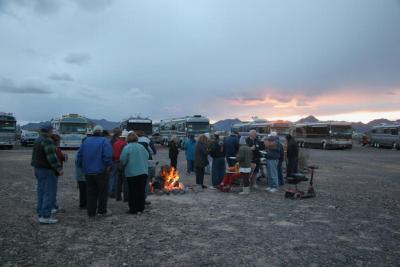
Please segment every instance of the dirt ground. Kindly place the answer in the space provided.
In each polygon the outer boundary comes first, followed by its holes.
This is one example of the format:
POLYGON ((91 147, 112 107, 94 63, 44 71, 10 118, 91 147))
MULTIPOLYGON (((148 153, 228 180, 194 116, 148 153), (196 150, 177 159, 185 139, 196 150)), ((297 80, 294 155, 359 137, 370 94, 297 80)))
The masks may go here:
MULTIPOLYGON (((109 217, 89 221, 85 212, 78 208, 78 191, 72 175, 74 151, 68 151, 69 159, 65 167, 65 174, 59 181, 58 201, 67 212, 56 216, 61 222, 55 225, 39 225, 35 214, 36 196, 36 183, 30 163, 31 149, 18 147, 13 150, 0 150, 0 266, 192 266, 400 266, 400 152, 386 149, 365 148, 356 146, 353 150, 306 150, 310 157, 310 162, 319 165, 315 179, 317 198, 294 201, 285 198, 283 189, 276 193, 269 193, 261 189, 254 191, 248 196, 237 195, 238 188, 231 193, 223 193, 208 189, 200 193, 189 192, 183 195, 151 196, 151 207, 142 215, 134 216, 125 214, 128 204, 109 199, 109 207, 114 214, 109 217)), ((194 176, 184 177, 185 167, 184 155, 181 151, 178 167, 183 174, 182 180, 187 185, 194 185, 194 176)), ((166 149, 160 148, 156 159, 168 163, 166 149)), ((206 175, 206 183, 210 185, 210 177, 206 175)), ((265 179, 260 184, 265 188, 265 179)))

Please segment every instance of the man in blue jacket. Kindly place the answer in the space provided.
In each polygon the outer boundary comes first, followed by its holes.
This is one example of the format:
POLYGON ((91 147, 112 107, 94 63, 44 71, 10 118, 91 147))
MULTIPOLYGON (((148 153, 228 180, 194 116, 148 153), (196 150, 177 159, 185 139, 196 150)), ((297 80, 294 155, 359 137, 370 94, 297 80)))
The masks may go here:
POLYGON ((78 165, 82 168, 82 172, 85 174, 87 186, 87 211, 89 217, 95 217, 97 212, 98 215, 108 215, 111 213, 107 209, 107 201, 108 177, 107 173, 110 172, 112 164, 112 156, 113 156, 111 143, 108 139, 102 136, 103 128, 98 125, 93 128, 93 136, 90 136, 85 139, 80 148, 77 155, 78 165))
POLYGON ((238 133, 233 131, 229 136, 224 139, 224 149, 227 162, 229 167, 234 166, 236 162, 236 160, 229 158, 232 157, 236 157, 238 153, 239 147, 239 142, 238 133))
POLYGON ((277 134, 271 134, 266 138, 265 142, 265 146, 267 149, 267 155, 266 160, 267 158, 268 182, 268 186, 266 190, 273 193, 277 191, 278 189, 278 164, 280 156, 279 145, 279 138, 275 135, 277 134))

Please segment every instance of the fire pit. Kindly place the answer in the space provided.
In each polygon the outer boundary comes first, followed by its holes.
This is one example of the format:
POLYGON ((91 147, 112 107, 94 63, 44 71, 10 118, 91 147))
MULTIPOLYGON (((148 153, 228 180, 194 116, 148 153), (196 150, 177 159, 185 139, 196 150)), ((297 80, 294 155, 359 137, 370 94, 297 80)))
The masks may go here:
POLYGON ((171 193, 175 195, 180 194, 184 194, 185 192, 185 186, 180 182, 179 181, 180 177, 179 175, 179 171, 174 168, 174 167, 166 165, 162 166, 159 175, 155 177, 152 183, 151 184, 151 190, 154 194, 161 195, 165 194, 169 195, 171 193))

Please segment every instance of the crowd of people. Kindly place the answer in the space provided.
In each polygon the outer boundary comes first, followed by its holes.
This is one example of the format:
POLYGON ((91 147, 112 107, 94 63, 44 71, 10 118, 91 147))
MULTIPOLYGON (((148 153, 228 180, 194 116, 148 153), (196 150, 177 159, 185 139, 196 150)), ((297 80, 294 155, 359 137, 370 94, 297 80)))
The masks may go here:
MULTIPOLYGON (((84 139, 76 155, 74 175, 77 181, 79 192, 79 208, 86 209, 89 218, 111 215, 111 211, 107 208, 107 202, 109 197, 115 198, 117 201, 121 201, 123 196, 124 201, 128 202, 129 208, 126 213, 133 214, 143 213, 146 204, 150 204, 146 199, 149 188, 149 161, 157 152, 154 145, 150 139, 146 137, 142 131, 130 132, 115 129, 112 136, 100 126, 98 125, 93 128, 93 133, 84 139)), ((33 166, 37 180, 37 213, 39 222, 45 224, 53 224, 58 222, 54 214, 64 211, 57 206, 57 185, 58 177, 63 175, 63 163, 66 159, 67 154, 63 154, 59 147, 60 136, 53 134, 52 124, 43 124, 40 129, 40 136, 35 143, 33 148, 31 165, 33 166)))
MULTIPOLYGON (((211 177, 212 185, 208 187, 211 189, 220 189, 224 186, 223 181, 227 168, 238 165, 243 187, 241 194, 250 194, 250 187, 257 188, 257 179, 261 176, 267 177, 267 191, 272 192, 276 192, 284 183, 282 167, 286 157, 286 177, 297 172, 298 160, 298 147, 296 141, 291 135, 287 135, 285 145, 280 140, 276 132, 273 132, 262 140, 257 135, 256 130, 250 130, 247 137, 241 136, 236 132, 231 132, 229 136, 223 137, 217 133, 210 137, 205 134, 200 136, 197 142, 192 135, 184 142, 183 149, 186 153, 187 165, 187 174, 191 174, 194 171, 196 175, 196 184, 203 189, 208 188, 204 183, 205 168, 211 164, 211 177), (260 160, 264 157, 266 160, 266 166, 262 165, 260 160)), ((170 152, 172 147, 176 147, 176 143, 170 146, 170 152)))
MULTIPOLYGON (((109 197, 128 202, 127 214, 140 214, 144 212, 145 206, 151 204, 146 200, 149 190, 150 179, 149 170, 149 162, 157 152, 153 143, 142 131, 130 132, 114 129, 112 136, 100 126, 93 127, 93 133, 85 138, 76 154, 74 175, 77 181, 79 192, 79 207, 86 210, 90 219, 99 216, 109 216, 111 212, 106 205, 109 197)), ((261 141, 255 130, 251 130, 246 138, 233 131, 229 136, 224 137, 216 133, 212 136, 205 134, 199 136, 197 140, 191 134, 183 144, 175 137, 170 140, 169 145, 170 166, 177 169, 179 152, 182 148, 185 152, 187 163, 187 175, 195 174, 196 185, 201 189, 221 189, 224 185, 223 181, 227 168, 237 167, 243 186, 242 194, 249 194, 252 187, 257 188, 257 178, 262 175, 267 177, 267 191, 276 192, 279 186, 284 184, 282 165, 286 157, 287 166, 286 171, 287 176, 297 172, 298 158, 298 147, 294 138, 288 135, 284 147, 277 134, 273 132, 261 141), (208 186, 204 185, 204 177, 208 167, 210 171, 212 185, 208 186), (261 162, 262 157, 266 159, 266 166, 261 162)), ((64 210, 58 208, 57 199, 57 183, 58 177, 63 175, 63 163, 67 158, 58 147, 60 136, 53 134, 51 124, 44 124, 40 130, 40 136, 34 144, 31 164, 34 168, 37 181, 37 214, 40 223, 51 224, 59 222, 53 215, 64 210)))

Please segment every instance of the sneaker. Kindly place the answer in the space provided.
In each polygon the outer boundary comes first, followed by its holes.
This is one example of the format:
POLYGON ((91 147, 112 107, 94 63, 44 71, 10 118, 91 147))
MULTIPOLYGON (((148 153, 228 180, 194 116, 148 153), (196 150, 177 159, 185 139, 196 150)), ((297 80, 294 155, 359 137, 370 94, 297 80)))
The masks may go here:
POLYGON ((207 187, 212 190, 216 190, 216 188, 215 187, 211 185, 212 186, 207 187))
POLYGON ((274 188, 272 188, 268 191, 272 193, 279 191, 277 190, 279 189, 274 188))
POLYGON ((58 223, 58 219, 53 218, 49 217, 51 218, 45 218, 41 217, 40 219, 39 217, 39 223, 44 224, 54 224, 58 223))
POLYGON ((254 183, 253 188, 258 189, 259 187, 256 183, 255 185, 254 183))
POLYGON ((268 187, 264 190, 269 191, 273 188, 269 187, 268 187))
POLYGON ((207 189, 207 186, 203 185, 201 185, 202 189, 207 189))

